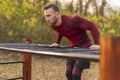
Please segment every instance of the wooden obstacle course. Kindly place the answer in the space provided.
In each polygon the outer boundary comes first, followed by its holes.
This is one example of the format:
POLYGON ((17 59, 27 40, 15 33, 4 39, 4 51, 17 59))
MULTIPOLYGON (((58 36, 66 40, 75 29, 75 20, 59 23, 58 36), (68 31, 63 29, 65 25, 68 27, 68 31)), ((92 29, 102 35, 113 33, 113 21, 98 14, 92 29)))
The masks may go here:
MULTIPOLYGON (((51 52, 41 51, 42 52, 38 51, 31 50, 25 50, 21 51, 21 49, 14 49, 4 48, 0 47, 1 50, 5 50, 12 51, 18 52, 16 51, 23 53, 24 68, 23 69, 23 79, 26 80, 31 80, 31 68, 32 70, 31 66, 32 62, 30 61, 32 61, 31 54, 46 55, 61 57, 68 58, 84 59, 90 58, 87 60, 93 60, 100 61, 100 80, 120 80, 119 73, 120 75, 120 48, 119 50, 120 46, 120 38, 116 37, 101 37, 100 40, 101 49, 100 50, 100 55, 98 54, 96 55, 99 51, 95 52, 97 51, 91 51, 90 50, 91 54, 88 54, 89 52, 89 50, 85 52, 84 51, 78 52, 72 52, 70 48, 70 51, 73 53, 67 52, 67 54, 65 53, 66 51, 65 52, 61 52, 56 50, 52 52, 50 51, 51 52), (87 54, 85 54, 86 52, 87 54), (93 52, 94 54, 92 54, 93 52), (99 59, 99 55, 100 57, 99 59), (43 54, 40 54, 41 53, 43 54), (93 58, 95 59, 92 59, 93 58)), ((29 43, 31 42, 26 42, 29 43)), ((76 50, 78 50, 77 48, 76 50)))

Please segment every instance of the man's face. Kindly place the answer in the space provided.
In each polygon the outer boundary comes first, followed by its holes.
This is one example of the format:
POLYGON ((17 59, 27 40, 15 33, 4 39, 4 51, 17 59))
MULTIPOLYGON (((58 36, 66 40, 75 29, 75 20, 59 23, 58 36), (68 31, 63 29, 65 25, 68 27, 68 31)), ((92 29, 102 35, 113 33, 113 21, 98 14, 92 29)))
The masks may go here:
POLYGON ((47 23, 49 24, 47 25, 54 26, 56 24, 58 19, 57 18, 57 12, 55 12, 52 8, 48 8, 50 9, 44 10, 44 12, 45 18, 47 23))

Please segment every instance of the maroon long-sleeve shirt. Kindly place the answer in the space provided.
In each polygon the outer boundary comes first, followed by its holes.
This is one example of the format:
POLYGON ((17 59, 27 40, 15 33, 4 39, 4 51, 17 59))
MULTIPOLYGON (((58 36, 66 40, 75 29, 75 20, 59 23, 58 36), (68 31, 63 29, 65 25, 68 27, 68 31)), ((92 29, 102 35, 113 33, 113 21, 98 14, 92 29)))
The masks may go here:
POLYGON ((61 16, 62 18, 62 22, 60 26, 50 26, 56 31, 57 31, 58 34, 57 35, 56 41, 55 42, 59 44, 63 36, 67 38, 68 39, 71 46, 74 47, 87 47, 91 45, 92 45, 91 41, 87 33, 86 34, 86 30, 90 30, 91 33, 94 39, 94 43, 97 44, 99 43, 99 33, 98 26, 94 24, 94 23, 87 20, 77 15, 75 16, 67 16, 63 15, 61 16))

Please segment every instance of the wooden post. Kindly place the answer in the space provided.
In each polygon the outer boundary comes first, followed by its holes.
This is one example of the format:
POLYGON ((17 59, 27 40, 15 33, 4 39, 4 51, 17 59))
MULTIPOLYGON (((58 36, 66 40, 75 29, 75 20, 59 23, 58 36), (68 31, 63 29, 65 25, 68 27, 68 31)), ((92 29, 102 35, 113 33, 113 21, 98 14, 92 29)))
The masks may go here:
MULTIPOLYGON (((32 65, 31 67, 32 61, 31 54, 25 53, 24 53, 22 58, 23 58, 24 63, 23 68, 23 76, 24 80, 31 80, 31 71, 32 65)), ((23 43, 28 44, 33 42, 29 39, 23 39, 23 43)))
POLYGON ((101 46, 100 57, 100 80, 120 80, 120 38, 116 37, 101 37, 100 42, 101 46))

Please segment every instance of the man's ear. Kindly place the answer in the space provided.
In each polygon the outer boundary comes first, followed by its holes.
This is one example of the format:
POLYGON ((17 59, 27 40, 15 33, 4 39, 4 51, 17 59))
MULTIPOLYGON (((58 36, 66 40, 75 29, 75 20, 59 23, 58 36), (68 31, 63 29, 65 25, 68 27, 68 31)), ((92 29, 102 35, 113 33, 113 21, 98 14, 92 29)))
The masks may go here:
POLYGON ((56 12, 57 17, 59 15, 61 14, 58 12, 56 12))

